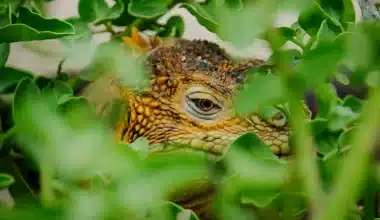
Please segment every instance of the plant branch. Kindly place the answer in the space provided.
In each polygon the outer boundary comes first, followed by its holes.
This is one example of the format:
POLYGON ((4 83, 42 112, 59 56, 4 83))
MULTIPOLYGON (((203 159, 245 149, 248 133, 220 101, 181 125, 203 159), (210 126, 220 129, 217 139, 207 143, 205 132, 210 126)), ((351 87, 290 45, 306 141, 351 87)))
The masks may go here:
POLYGON ((290 119, 294 141, 295 147, 295 166, 297 170, 297 174, 303 183, 304 187, 306 191, 307 195, 312 203, 312 209, 315 210, 322 204, 322 200, 324 197, 324 193, 322 189, 317 165, 316 160, 316 153, 314 149, 313 139, 309 127, 305 123, 304 110, 300 101, 302 99, 298 93, 293 90, 291 86, 288 86, 289 105, 292 116, 290 119))

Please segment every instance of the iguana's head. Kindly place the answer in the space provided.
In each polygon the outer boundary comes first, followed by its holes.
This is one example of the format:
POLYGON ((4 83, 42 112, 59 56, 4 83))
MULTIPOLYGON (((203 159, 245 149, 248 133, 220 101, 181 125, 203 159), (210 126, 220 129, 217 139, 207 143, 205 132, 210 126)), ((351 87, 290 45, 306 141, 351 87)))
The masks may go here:
POLYGON ((132 142, 140 137, 146 137, 152 146, 151 150, 161 152, 187 148, 203 151, 216 156, 220 155, 227 150, 229 144, 239 136, 247 132, 254 132, 271 148, 272 152, 278 155, 287 155, 291 152, 288 143, 289 131, 285 114, 278 114, 270 120, 264 120, 254 114, 240 118, 234 111, 234 99, 236 91, 244 83, 246 74, 250 68, 260 65, 260 61, 254 60, 241 62, 230 59, 220 47, 213 43, 197 40, 174 40, 161 43, 153 49, 148 52, 147 60, 148 68, 152 77, 149 88, 142 91, 125 90, 123 97, 128 104, 130 113, 128 120, 120 122, 117 127, 118 136, 122 141, 132 142), (159 148, 156 144, 161 144, 159 148))

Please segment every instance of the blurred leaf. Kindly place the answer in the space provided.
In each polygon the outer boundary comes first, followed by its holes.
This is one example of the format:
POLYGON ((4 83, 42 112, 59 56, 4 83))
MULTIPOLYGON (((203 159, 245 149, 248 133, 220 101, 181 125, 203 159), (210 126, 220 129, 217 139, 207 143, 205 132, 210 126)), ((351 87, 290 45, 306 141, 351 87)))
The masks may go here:
POLYGON ((158 33, 159 37, 170 38, 174 37, 178 38, 182 37, 183 33, 184 33, 185 25, 182 17, 180 16, 174 16, 170 18, 165 26, 165 27, 164 31, 158 33))
POLYGON ((272 160, 279 161, 278 157, 272 153, 270 149, 256 134, 252 133, 247 133, 242 135, 231 144, 229 148, 234 150, 243 151, 248 155, 253 158, 255 158, 261 160, 272 160))
POLYGON ((261 76, 262 75, 257 76, 249 75, 247 82, 247 87, 243 89, 239 90, 236 96, 236 102, 235 106, 236 110, 239 114, 247 114, 257 110, 261 107, 273 104, 276 104, 284 98, 284 89, 280 77, 275 75, 261 76))
POLYGON ((292 70, 294 67, 296 63, 300 62, 301 58, 302 60, 303 55, 300 50, 294 49, 277 49, 279 50, 275 50, 268 60, 267 62, 273 65, 275 65, 276 72, 278 68, 280 72, 281 71, 292 70))
POLYGON ((210 31, 215 33, 216 32, 218 27, 219 27, 219 24, 215 17, 209 12, 206 6, 194 3, 181 3, 180 6, 181 7, 185 8, 196 18, 199 23, 210 31))
POLYGON ((356 68, 366 68, 371 65, 374 60, 373 54, 374 50, 373 51, 373 46, 369 38, 364 33, 358 32, 345 32, 337 36, 335 40, 336 42, 341 44, 344 48, 345 60, 345 64, 349 64, 349 67, 356 68))
POLYGON ((340 23, 335 21, 327 14, 324 11, 319 4, 315 1, 312 5, 312 6, 307 8, 300 13, 298 18, 298 22, 301 27, 312 37, 316 36, 320 28, 323 21, 326 20, 326 22, 330 29, 338 34, 342 31, 340 27, 340 23))
POLYGON ((328 0, 318 0, 319 5, 320 5, 323 10, 330 18, 332 20, 337 24, 341 23, 354 22, 355 20, 355 11, 353 3, 351 0, 336 0, 332 1, 328 0))
POLYGON ((270 29, 264 33, 261 37, 263 39, 267 41, 271 44, 272 48, 279 48, 283 46, 286 42, 290 41, 296 36, 296 32, 292 29, 288 27, 279 27, 271 29, 270 29))
POLYGON ((33 12, 26 8, 22 7, 21 6, 18 18, 16 21, 16 23, 7 25, 0 28, 0 42, 14 42, 27 41, 40 40, 53 39, 60 38, 65 36, 72 35, 75 33, 74 29, 72 25, 64 21, 56 19, 48 19, 41 16, 33 12))
POLYGON ((0 68, 5 66, 4 65, 6 64, 10 51, 10 44, 8 43, 4 43, 0 44, 0 68))
POLYGON ((54 86, 54 90, 57 97, 58 98, 66 94, 70 94, 73 95, 73 91, 71 87, 65 82, 60 80, 54 80, 53 82, 54 86))
POLYGON ((169 8, 168 1, 166 0, 131 0, 128 6, 128 13, 136 17, 142 17, 140 18, 150 19, 155 18, 164 14, 168 12, 169 8))
POLYGON ((176 204, 171 202, 166 202, 167 206, 169 206, 170 214, 173 218, 173 219, 180 220, 199 220, 195 213, 190 210, 182 208, 182 207, 176 204))
POLYGON ((338 82, 344 85, 349 85, 350 83, 350 81, 346 74, 342 73, 338 73, 340 72, 336 73, 335 78, 338 82))
POLYGON ((323 23, 322 21, 319 31, 318 29, 317 38, 317 42, 322 41, 331 41, 337 36, 335 32, 332 30, 331 29, 327 22, 327 20, 323 20, 323 23))
POLYGON ((217 30, 217 34, 221 39, 232 43, 236 48, 241 49, 246 47, 252 44, 255 38, 259 37, 260 33, 264 32, 269 23, 267 22, 272 20, 273 12, 276 8, 277 5, 275 0, 267 0, 265 1, 258 1, 249 4, 247 3, 243 9, 239 10, 235 10, 228 7, 223 6, 215 8, 214 13, 219 23, 219 26, 217 30))
POLYGON ((13 12, 17 11, 20 6, 24 3, 23 0, 2 0, 1 2, 0 0, 0 4, 1 6, 8 5, 9 5, 13 12))
POLYGON ((316 94, 316 99, 318 107, 318 110, 317 117, 326 118, 328 118, 330 114, 331 109, 337 104, 338 100, 336 89, 331 83, 321 83, 315 88, 316 94))
POLYGON ((326 129, 328 125, 328 120, 324 118, 316 118, 310 122, 310 125, 312 132, 313 135, 317 135, 321 133, 326 130, 326 129))
POLYGON ((25 107, 25 100, 32 101, 32 102, 28 102, 28 104, 32 103, 38 97, 40 93, 40 91, 30 78, 23 78, 19 81, 16 89, 15 92, 13 104, 13 117, 15 121, 15 123, 19 122, 19 123, 23 121, 23 119, 25 116, 22 112, 22 111, 25 107))
POLYGON ((80 0, 78 6, 79 14, 81 19, 85 21, 94 23, 95 24, 101 24, 117 18, 120 17, 125 7, 122 0, 116 0, 114 5, 110 8, 106 2, 105 0, 80 0))
POLYGON ((344 107, 348 107, 353 111, 357 113, 360 113, 362 106, 364 101, 352 95, 347 95, 349 96, 345 96, 342 104, 344 107))
POLYGON ((85 79, 94 80, 103 74, 108 72, 114 73, 116 78, 125 86, 131 89, 141 88, 146 86, 148 73, 145 64, 145 55, 138 56, 140 55, 134 56, 129 49, 129 48, 121 46, 120 42, 114 42, 110 41, 99 45, 97 48, 96 53, 87 69, 80 74, 80 77, 85 79))
POLYGON ((108 103, 104 104, 105 106, 101 113, 105 120, 108 125, 113 126, 125 115, 128 110, 126 109, 126 105, 119 99, 113 99, 108 103))
MULTIPOLYGON (((12 5, 10 5, 8 1, 8 4, 4 4, 0 4, 0 27, 2 27, 8 25, 12 23, 12 5)), ((7 0, 9 1, 10 1, 11 0, 7 0)))
POLYGON ((269 206, 280 194, 279 190, 270 191, 252 190, 254 191, 247 190, 242 193, 241 199, 241 203, 245 205, 253 205, 259 208, 264 208, 269 206))
POLYGON ((348 125, 359 118, 359 114, 353 112, 351 108, 342 106, 335 106, 332 110, 331 115, 329 119, 329 128, 331 131, 335 131, 343 129, 348 125))
POLYGON ((139 153, 140 157, 143 159, 145 159, 148 155, 149 148, 149 144, 148 140, 144 137, 141 137, 139 138, 133 142, 134 143, 129 144, 129 148, 130 147, 139 153))
POLYGON ((257 113, 260 117, 261 118, 265 120, 271 119, 277 114, 280 112, 282 112, 281 110, 275 107, 271 106, 266 106, 264 107, 259 109, 257 113))
POLYGON ((264 144, 256 134, 252 133, 247 133, 242 135, 229 146, 229 150, 225 156, 225 160, 228 173, 223 181, 225 186, 221 189, 220 193, 223 209, 231 209, 227 212, 234 212, 242 208, 225 207, 230 202, 238 200, 239 203, 231 206, 239 205, 241 203, 247 205, 254 205, 260 208, 268 206, 278 196, 285 181, 285 171, 286 167, 285 163, 272 153, 268 146, 264 144))
POLYGON ((67 36, 60 39, 65 43, 72 43, 80 41, 90 41, 92 36, 92 32, 90 30, 88 26, 88 23, 80 18, 77 18, 74 17, 64 20, 69 23, 74 27, 75 33, 74 35, 67 36))
POLYGON ((357 133, 358 127, 352 127, 348 129, 341 134, 338 140, 339 147, 342 149, 345 147, 349 146, 351 143, 351 139, 353 135, 356 131, 357 133))
POLYGON ((12 184, 14 183, 14 178, 10 175, 4 173, 0 173, 0 190, 3 189, 7 188, 12 184))
POLYGON ((70 78, 70 77, 69 73, 63 72, 59 72, 56 77, 57 80, 62 80, 60 81, 68 82, 70 78))
POLYGON ((320 42, 317 48, 306 53, 304 55, 303 59, 297 64, 295 68, 296 72, 298 78, 304 82, 307 88, 312 88, 328 79, 336 71, 338 67, 338 62, 343 58, 342 47, 338 44, 327 42, 320 42), (320 64, 323 63, 323 65, 320 64))
POLYGON ((118 18, 114 19, 111 21, 113 25, 122 26, 126 26, 130 24, 135 18, 130 13, 129 15, 128 8, 129 3, 130 5, 130 0, 123 0, 124 8, 123 12, 122 13, 118 18))
POLYGON ((328 154, 337 150, 338 148, 338 146, 337 141, 340 133, 336 132, 335 133, 331 132, 327 129, 317 134, 316 134, 314 138, 316 145, 317 150, 320 154, 324 155, 328 155, 328 154))

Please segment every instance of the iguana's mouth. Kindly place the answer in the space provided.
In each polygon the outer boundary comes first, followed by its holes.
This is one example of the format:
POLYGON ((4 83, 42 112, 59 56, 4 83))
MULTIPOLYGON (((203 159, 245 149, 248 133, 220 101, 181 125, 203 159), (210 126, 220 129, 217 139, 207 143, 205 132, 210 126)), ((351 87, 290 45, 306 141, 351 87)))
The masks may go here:
POLYGON ((180 152, 186 152, 199 154, 203 154, 208 157, 212 159, 215 159, 220 158, 224 155, 225 151, 225 150, 221 151, 215 150, 216 149, 212 150, 213 148, 209 149, 203 148, 197 148, 193 146, 186 144, 175 143, 168 141, 167 142, 163 142, 159 144, 154 144, 150 145, 149 149, 149 153, 154 154, 162 154, 180 152))

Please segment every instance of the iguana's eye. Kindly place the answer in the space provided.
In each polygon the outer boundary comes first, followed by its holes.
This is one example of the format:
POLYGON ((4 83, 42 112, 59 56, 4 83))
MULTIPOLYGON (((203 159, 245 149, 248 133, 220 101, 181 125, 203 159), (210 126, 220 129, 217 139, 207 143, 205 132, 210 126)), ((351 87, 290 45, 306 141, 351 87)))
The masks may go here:
POLYGON ((191 91, 186 95, 185 102, 185 110, 192 116, 200 119, 211 120, 215 120, 217 117, 217 113, 221 111, 222 109, 222 105, 210 92, 206 91, 201 91, 197 90, 199 91, 191 91))
POLYGON ((209 111, 211 111, 214 107, 216 108, 220 108, 220 107, 216 105, 213 101, 206 99, 192 99, 192 100, 198 109, 199 109, 206 112, 209 111))

